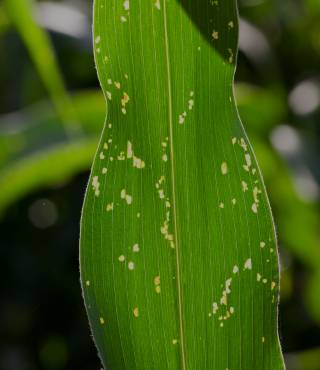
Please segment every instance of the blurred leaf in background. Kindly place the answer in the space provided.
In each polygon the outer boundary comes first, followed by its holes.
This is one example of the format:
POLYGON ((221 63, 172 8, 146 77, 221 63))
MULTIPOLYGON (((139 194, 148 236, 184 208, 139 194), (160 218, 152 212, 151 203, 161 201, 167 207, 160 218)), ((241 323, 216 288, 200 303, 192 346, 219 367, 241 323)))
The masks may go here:
MULTIPOLYGON (((78 241, 80 212, 89 169, 105 115, 104 101, 97 82, 91 47, 91 0, 59 1, 5 0, 0 6, 0 202, 1 232, 0 265, 2 297, 0 307, 0 367, 7 370, 62 369, 92 370, 100 367, 89 332, 82 302, 78 277, 78 241)), ((281 249, 282 284, 280 314, 280 329, 288 370, 320 370, 320 219, 319 198, 320 166, 320 2, 316 0, 240 0, 240 53, 238 63, 236 93, 239 111, 254 146, 270 196, 281 249)))

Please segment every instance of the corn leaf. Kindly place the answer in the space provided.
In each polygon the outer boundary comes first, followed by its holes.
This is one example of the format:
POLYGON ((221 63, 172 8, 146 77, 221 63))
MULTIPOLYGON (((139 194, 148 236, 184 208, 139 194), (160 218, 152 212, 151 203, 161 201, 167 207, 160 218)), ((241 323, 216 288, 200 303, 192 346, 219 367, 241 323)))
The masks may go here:
POLYGON ((48 100, 44 101, 23 110, 6 115, 0 117, 0 184, 2 191, 0 195, 0 218, 7 207, 29 193, 45 186, 53 186, 67 181, 79 172, 89 170, 98 142, 98 133, 101 129, 105 110, 105 103, 101 93, 94 91, 86 91, 73 94, 72 101, 76 114, 81 118, 79 122, 83 135, 77 135, 70 140, 63 127, 61 119, 48 100))
POLYGON ((94 38, 97 69, 102 88, 108 101, 108 115, 94 163, 83 209, 81 229, 81 274, 84 297, 92 330, 104 367, 110 369, 284 369, 277 332, 277 308, 279 288, 277 249, 273 222, 263 182, 252 150, 239 119, 233 97, 233 79, 237 50, 238 17, 235 1, 150 1, 128 2, 96 0, 94 11, 94 38))
POLYGON ((27 48, 31 58, 48 92, 57 111, 61 118, 61 121, 66 131, 69 135, 73 135, 79 131, 79 128, 71 100, 66 90, 50 40, 45 30, 40 27, 36 22, 32 10, 33 0, 5 0, 4 5, 9 19, 16 28, 27 48))

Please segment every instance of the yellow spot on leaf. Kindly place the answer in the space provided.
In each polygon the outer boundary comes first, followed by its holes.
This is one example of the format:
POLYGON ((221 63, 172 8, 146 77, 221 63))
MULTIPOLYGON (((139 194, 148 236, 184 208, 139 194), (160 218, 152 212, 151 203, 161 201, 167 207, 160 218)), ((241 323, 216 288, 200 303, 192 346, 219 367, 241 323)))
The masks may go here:
POLYGON ((212 33, 212 37, 215 41, 216 40, 219 38, 219 34, 217 30, 216 32, 215 29, 212 33))
POLYGON ((234 274, 238 273, 239 269, 237 265, 236 264, 233 268, 233 272, 234 274))
POLYGON ((218 306, 217 302, 213 302, 212 307, 212 313, 215 315, 217 312, 219 307, 218 306))
POLYGON ((130 99, 129 95, 125 92, 124 91, 123 96, 121 100, 121 104, 124 108, 125 107, 127 103, 128 103, 130 99))
POLYGON ((127 157, 128 159, 132 158, 133 155, 132 144, 129 140, 127 143, 127 157))
POLYGON ((138 253, 140 250, 139 244, 135 243, 137 244, 134 244, 132 248, 133 252, 138 253))
POLYGON ((169 161, 168 160, 168 158, 167 154, 163 154, 162 156, 162 160, 165 162, 169 161))
POLYGON ((246 260, 244 265, 244 269, 252 270, 252 262, 251 258, 250 258, 246 260))
POLYGON ((156 285, 160 285, 160 276, 156 276, 154 279, 154 284, 156 285))
POLYGON ((133 158, 133 167, 135 167, 139 169, 141 169, 145 167, 145 162, 139 158, 135 156, 133 158))
POLYGON ((124 262, 125 260, 125 256, 124 255, 120 255, 118 258, 118 259, 120 262, 124 262))
POLYGON ((125 10, 129 10, 130 6, 129 0, 125 0, 123 4, 123 6, 125 10))
POLYGON ((96 196, 98 197, 100 194, 100 189, 99 191, 100 186, 100 182, 99 181, 98 176, 94 176, 92 182, 92 186, 95 193, 95 197, 96 196))
POLYGON ((226 175, 228 172, 228 166, 226 162, 223 162, 221 165, 221 171, 223 175, 226 175))
POLYGON ((106 208, 107 212, 112 211, 114 208, 114 203, 113 202, 108 204, 107 204, 106 208))
POLYGON ((258 212, 258 204, 257 203, 253 203, 251 208, 254 213, 257 214, 258 212))
POLYGON ((248 191, 248 186, 246 182, 245 181, 241 181, 242 191, 244 192, 248 191))

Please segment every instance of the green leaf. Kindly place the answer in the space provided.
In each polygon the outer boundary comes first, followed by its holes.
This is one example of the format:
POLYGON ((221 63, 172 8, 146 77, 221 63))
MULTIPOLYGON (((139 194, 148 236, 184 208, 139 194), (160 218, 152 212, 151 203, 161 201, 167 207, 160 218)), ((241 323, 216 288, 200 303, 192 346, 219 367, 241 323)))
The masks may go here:
POLYGON ((1 187, 2 191, 0 195, 0 214, 10 204, 19 199, 24 195, 32 190, 47 186, 51 186, 63 182, 68 181, 73 174, 86 170, 92 158, 97 142, 96 138, 80 139, 70 142, 68 141, 53 145, 45 150, 39 151, 12 163, 0 171, 1 187))
POLYGON ((277 249, 273 222, 263 182, 252 150, 239 119, 233 97, 233 78, 237 51, 238 21, 235 1, 135 1, 96 0, 94 10, 94 40, 97 69, 102 88, 108 101, 108 115, 92 170, 83 210, 81 228, 81 275, 84 297, 92 330, 104 367, 110 369, 262 369, 275 370, 284 368, 277 332, 277 309, 279 286, 277 249))
POLYGON ((316 370, 318 369, 318 365, 320 362, 320 348, 316 347, 302 352, 291 353, 286 356, 286 361, 288 365, 288 369, 289 368, 293 370, 316 370))
POLYGON ((4 3, 9 18, 16 28, 25 44, 41 78, 45 86, 48 91, 56 109, 68 134, 72 135, 79 132, 79 128, 72 103, 66 90, 50 40, 46 32, 35 22, 32 10, 33 0, 5 0, 4 3))
POLYGON ((0 4, 0 35, 6 31, 10 26, 10 22, 7 15, 5 10, 3 4, 0 4))
POLYGON ((237 106, 241 117, 246 126, 249 133, 252 131, 260 135, 266 140, 272 128, 279 122, 286 118, 286 106, 287 104, 285 95, 278 90, 280 89, 264 89, 254 85, 243 83, 242 82, 235 85, 235 94, 237 106))
POLYGON ((0 195, 0 215, 11 204, 30 192, 45 186, 52 186, 68 180, 74 175, 80 172, 89 169, 98 141, 97 133, 101 130, 105 112, 105 104, 102 94, 94 91, 87 91, 72 95, 74 106, 77 116, 81 117, 80 124, 84 135, 73 137, 71 141, 66 135, 59 118, 49 101, 45 101, 23 110, 0 118, 0 182, 2 191, 0 195))

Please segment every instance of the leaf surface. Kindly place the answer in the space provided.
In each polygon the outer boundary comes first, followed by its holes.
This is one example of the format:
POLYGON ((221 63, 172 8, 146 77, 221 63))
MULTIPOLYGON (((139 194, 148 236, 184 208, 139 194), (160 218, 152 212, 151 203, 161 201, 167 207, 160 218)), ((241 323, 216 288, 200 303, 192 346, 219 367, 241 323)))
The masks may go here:
POLYGON ((98 141, 98 133, 101 129, 104 116, 105 105, 102 93, 95 91, 86 91, 73 94, 72 101, 77 116, 82 117, 79 121, 83 135, 75 135, 71 141, 62 124, 61 118, 53 108, 49 101, 44 101, 22 110, 0 117, 0 186, 2 190, 0 197, 0 218, 7 207, 29 193, 45 186, 55 186, 67 181, 73 176, 79 172, 88 170, 95 152, 98 141))
POLYGON ((44 84, 61 119, 66 131, 70 136, 79 133, 79 127, 76 119, 73 105, 64 85, 64 82, 58 66, 54 52, 48 35, 45 30, 40 27, 35 20, 32 9, 34 0, 5 0, 4 5, 10 20, 16 28, 27 48, 31 58, 44 84))
POLYGON ((235 1, 114 1, 96 0, 94 11, 94 41, 96 64, 102 88, 108 102, 108 114, 92 170, 82 214, 80 263, 83 292, 93 334, 104 366, 108 369, 230 369, 262 369, 275 370, 284 368, 277 333, 277 308, 279 288, 277 248, 273 222, 263 182, 252 150, 239 119, 233 97, 233 78, 236 60, 238 20, 235 1))

